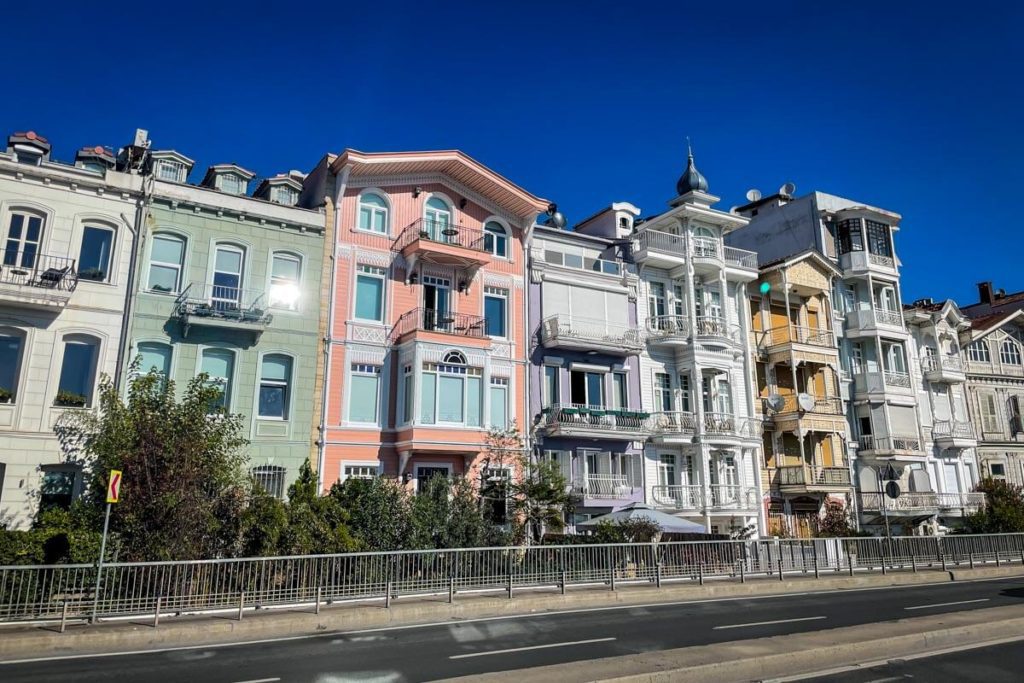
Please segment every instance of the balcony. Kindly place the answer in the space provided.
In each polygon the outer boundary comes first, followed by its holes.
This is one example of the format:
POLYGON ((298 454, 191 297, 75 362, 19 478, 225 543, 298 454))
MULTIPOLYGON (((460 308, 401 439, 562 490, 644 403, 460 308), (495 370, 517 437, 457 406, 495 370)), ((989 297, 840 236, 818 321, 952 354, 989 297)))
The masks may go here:
POLYGON ((880 394, 889 393, 894 393, 907 395, 912 394, 910 374, 903 372, 887 370, 883 372, 875 371, 867 371, 855 372, 854 376, 855 388, 855 393, 876 393, 880 394))
POLYGON ((586 499, 609 500, 629 500, 638 496, 642 489, 642 485, 637 482, 632 482, 627 474, 607 474, 595 473, 586 475, 580 479, 574 479, 571 484, 573 491, 586 499))
POLYGON ((941 449, 957 449, 972 448, 977 446, 977 438, 972 423, 964 421, 937 421, 933 424, 932 433, 934 444, 941 449))
POLYGON ((800 404, 798 395, 790 394, 783 396, 783 405, 776 413, 769 415, 767 419, 771 419, 778 431, 794 431, 801 428, 813 431, 836 432, 845 432, 846 425, 842 399, 837 397, 821 397, 809 395, 813 400, 813 405, 810 410, 804 410, 800 404))
POLYGON ((643 350, 643 340, 640 332, 637 328, 603 320, 574 317, 564 314, 556 314, 543 320, 540 327, 540 342, 546 348, 556 348, 583 351, 597 351, 612 355, 623 356, 637 354, 643 350))
POLYGON ((710 512, 755 511, 759 505, 756 490, 751 487, 725 484, 713 484, 706 490, 700 485, 657 485, 652 487, 652 499, 654 508, 681 511, 706 511, 710 512))
POLYGON ((896 263, 893 257, 861 250, 840 254, 840 266, 842 270, 858 273, 863 273, 867 271, 879 272, 890 275, 896 273, 896 263))
POLYGON ((724 246, 723 251, 724 261, 729 266, 749 270, 758 271, 758 266, 757 253, 755 252, 728 246, 724 246))
POLYGON ((647 428, 654 440, 660 443, 691 443, 697 431, 697 424, 695 415, 690 412, 680 411, 652 412, 647 421, 647 428))
POLYGON ((838 350, 831 330, 789 325, 785 325, 763 331, 757 341, 758 351, 771 363, 792 363, 837 364, 838 350))
POLYGON ((985 494, 976 492, 966 493, 904 492, 896 500, 879 493, 859 493, 860 506, 862 510, 879 513, 884 509, 890 516, 927 516, 935 514, 972 514, 977 512, 985 505, 985 494))
POLYGON ((871 308, 864 307, 854 309, 847 314, 847 329, 849 336, 854 337, 864 336, 868 334, 884 334, 902 337, 906 335, 902 314, 898 311, 875 307, 871 308))
POLYGON ((174 314, 183 324, 183 336, 187 336, 191 326, 251 332, 259 336, 272 320, 272 315, 267 311, 265 292, 208 284, 192 283, 175 298, 174 314))
POLYGON ((544 431, 549 436, 628 440, 646 438, 648 431, 647 425, 649 414, 644 412, 615 409, 579 404, 555 405, 543 409, 539 417, 538 428, 544 431))
POLYGON ((907 456, 924 457, 921 440, 915 436, 898 436, 878 437, 870 436, 861 436, 858 442, 858 454, 879 457, 894 457, 907 456))
POLYGON ((730 345, 740 345, 740 331, 738 325, 730 325, 722 317, 703 316, 696 318, 696 325, 691 327, 689 319, 686 315, 668 315, 647 318, 647 338, 651 343, 669 346, 677 346, 689 343, 692 340, 717 343, 726 343, 730 345))
POLYGON ((754 418, 745 418, 726 413, 709 412, 704 414, 699 435, 703 441, 714 443, 736 443, 740 441, 753 439, 760 440, 762 432, 762 422, 754 418))
POLYGON ((740 270, 752 280, 757 276, 757 253, 724 245, 716 238, 679 235, 652 230, 641 230, 634 239, 632 249, 636 260, 652 266, 669 269, 684 265, 689 257, 697 273, 706 274, 716 272, 723 267, 740 270))
POLYGON ((439 265, 468 270, 467 280, 472 279, 472 275, 478 268, 491 262, 492 256, 486 249, 484 233, 480 230, 421 218, 415 221, 404 229, 395 240, 392 246, 393 251, 401 253, 407 264, 406 272, 411 274, 417 262, 421 261, 439 265))
POLYGON ((966 379, 963 362, 959 355, 942 354, 944 355, 925 355, 921 360, 922 370, 927 381, 934 383, 963 383, 966 379))
POLYGON ((848 469, 844 467, 814 467, 806 465, 784 466, 777 469, 776 483, 783 492, 792 493, 834 492, 851 489, 851 477, 848 469))
POLYGON ((391 332, 392 343, 397 343, 409 335, 416 335, 422 331, 428 338, 434 335, 443 335, 484 342, 490 340, 485 331, 485 320, 482 316, 445 312, 434 309, 420 307, 404 313, 395 324, 391 332))
POLYGON ((3 263, 0 267, 0 302, 10 305, 47 310, 63 310, 77 285, 78 279, 73 259, 36 253, 33 249, 18 251, 12 249, 4 251, 3 263))

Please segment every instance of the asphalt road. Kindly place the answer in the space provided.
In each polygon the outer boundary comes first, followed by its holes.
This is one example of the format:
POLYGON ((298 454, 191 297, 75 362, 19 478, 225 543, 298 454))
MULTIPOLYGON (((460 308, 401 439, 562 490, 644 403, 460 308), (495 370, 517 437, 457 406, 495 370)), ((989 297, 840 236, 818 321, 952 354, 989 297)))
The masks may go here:
POLYGON ((462 621, 434 625, 327 634, 307 638, 217 647, 202 647, 170 651, 0 664, 0 681, 6 683, 64 681, 109 683, 113 681, 185 681, 189 683, 304 683, 339 683, 347 681, 413 682, 723 642, 812 631, 956 611, 1024 604, 1024 580, 1016 579, 868 590, 844 591, 641 606, 462 621))
POLYGON ((806 683, 874 683, 906 681, 918 681, 932 683, 1018 683, 1024 675, 1024 643, 1018 641, 998 645, 964 650, 957 652, 907 660, 894 660, 885 665, 868 667, 845 673, 802 679, 806 683))

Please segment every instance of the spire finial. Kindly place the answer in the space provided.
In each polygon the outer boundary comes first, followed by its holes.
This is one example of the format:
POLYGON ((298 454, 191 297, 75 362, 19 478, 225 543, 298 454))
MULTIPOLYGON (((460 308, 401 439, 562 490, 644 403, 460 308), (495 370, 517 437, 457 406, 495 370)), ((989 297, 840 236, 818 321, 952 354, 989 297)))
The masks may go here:
POLYGON ((691 141, 689 136, 686 136, 687 145, 688 151, 688 158, 691 159, 693 158, 692 148, 691 141))
POLYGON ((683 174, 679 179, 677 183, 677 193, 681 196, 693 191, 708 192, 708 187, 707 180, 696 168, 690 138, 686 136, 688 156, 687 165, 683 174))

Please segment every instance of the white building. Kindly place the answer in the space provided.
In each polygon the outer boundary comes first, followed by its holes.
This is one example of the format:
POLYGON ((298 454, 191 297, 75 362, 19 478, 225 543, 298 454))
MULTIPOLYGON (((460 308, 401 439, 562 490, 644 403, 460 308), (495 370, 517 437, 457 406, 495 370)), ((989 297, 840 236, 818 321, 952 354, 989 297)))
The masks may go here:
POLYGON ((645 448, 647 502, 653 506, 704 525, 711 533, 735 533, 764 521, 759 472, 761 425, 753 406, 749 308, 746 285, 757 278, 757 254, 724 245, 723 236, 748 223, 745 217, 713 208, 718 198, 708 194, 707 180, 695 169, 692 154, 669 210, 636 226, 631 245, 639 276, 639 321, 647 336, 647 344, 640 358, 640 381, 643 409, 650 412, 651 437, 645 448))
POLYGON ((11 135, 5 152, 0 153, 0 234, 4 251, 0 263, 0 514, 0 525, 21 529, 29 524, 41 505, 66 505, 83 486, 78 466, 62 462, 61 451, 52 427, 65 412, 95 408, 101 374, 113 376, 119 364, 121 334, 141 189, 140 177, 115 171, 113 153, 101 147, 81 149, 74 164, 52 161, 48 140, 32 132, 11 135))

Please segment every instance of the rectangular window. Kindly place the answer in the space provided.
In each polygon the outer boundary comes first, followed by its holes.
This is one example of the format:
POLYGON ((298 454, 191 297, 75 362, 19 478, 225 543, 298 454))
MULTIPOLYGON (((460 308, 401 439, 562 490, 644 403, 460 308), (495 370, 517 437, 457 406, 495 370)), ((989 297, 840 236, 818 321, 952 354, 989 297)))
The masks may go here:
MULTIPOLYGON (((19 372, 22 348, 22 336, 0 334, 0 404, 14 403, 17 395, 17 383, 19 372)), ((0 486, 2 486, 2 480, 0 480, 0 486)))
POLYGON ((503 429, 507 428, 508 422, 508 386, 509 382, 508 378, 492 377, 490 381, 490 425, 492 428, 503 429))
POLYGON ((485 287, 484 307, 486 332, 487 336, 502 338, 506 337, 508 290, 492 287, 485 287))
POLYGON ((4 253, 3 265, 24 268, 35 268, 42 236, 42 217, 12 213, 4 253))
POLYGON ((859 218, 849 219, 838 222, 837 230, 839 245, 839 254, 845 254, 854 251, 863 251, 863 243, 861 227, 861 222, 859 218))
POLYGON ((560 404, 559 367, 551 365, 544 365, 544 407, 548 407, 560 404))
POLYGON ((39 491, 40 495, 40 511, 52 509, 68 509, 73 501, 78 471, 75 469, 55 467, 44 467, 39 491))
POLYGON ((655 403, 657 410, 667 412, 671 412, 673 409, 672 395, 669 375, 665 373, 655 373, 654 379, 655 403))
POLYGON ((412 369, 412 365, 406 365, 403 369, 403 423, 410 423, 413 419, 413 401, 414 397, 412 369))
POLYGON ((174 182, 183 182, 185 167, 182 163, 168 160, 161 160, 157 166, 157 178, 163 181, 174 182))
POLYGON ((436 398, 437 376, 435 373, 430 373, 424 372, 421 377, 421 422, 425 424, 434 424, 436 421, 436 398))
POLYGON ((286 471, 284 467, 267 465, 254 467, 251 472, 256 484, 272 497, 280 499, 284 497, 284 487, 286 471))
POLYGON ((290 384, 292 376, 292 358, 281 354, 270 354, 263 357, 259 390, 258 417, 263 418, 287 420, 289 407, 290 384))
POLYGON ((65 339, 56 405, 72 407, 85 407, 91 404, 95 380, 98 351, 98 344, 94 341, 86 339, 65 339))
POLYGON ((996 400, 994 394, 982 394, 978 397, 981 403, 981 409, 983 430, 987 432, 999 432, 999 424, 997 415, 996 400))
POLYGON ((596 407, 601 407, 605 406, 603 389, 604 377, 603 373, 574 370, 570 372, 570 381, 571 403, 596 407))
POLYGON ((482 377, 470 376, 467 379, 467 395, 466 400, 467 404, 466 425, 472 427, 478 427, 482 426, 482 377))
POLYGON ((679 377, 680 401, 680 410, 684 412, 692 412, 691 400, 690 379, 687 374, 680 374, 679 377))
POLYGON ((613 407, 617 409, 626 409, 628 405, 627 380, 627 373, 616 372, 612 374, 613 384, 613 407))
POLYGON ((375 478, 378 472, 378 467, 375 465, 344 465, 342 469, 342 481, 346 481, 350 479, 356 479, 367 480, 375 478))
POLYGON ((242 178, 234 174, 223 174, 220 178, 220 188, 223 192, 231 194, 242 194, 243 190, 243 183, 242 178))
POLYGON ((666 314, 666 307, 665 284, 658 282, 651 282, 649 296, 649 316, 652 318, 659 318, 666 314))
POLYGON ((355 317, 358 319, 379 322, 383 322, 383 305, 386 269, 378 267, 359 264, 356 285, 355 317))
POLYGON ((719 379, 717 383, 717 402, 718 412, 728 414, 732 414, 732 406, 731 387, 728 379, 719 379))
POLYGON ((176 236, 165 234, 158 234, 153 237, 150 258, 148 289, 152 291, 164 293, 175 293, 179 291, 185 246, 185 240, 176 236))
POLYGON ((438 422, 462 423, 464 416, 464 377, 442 374, 439 379, 438 414, 438 422))
POLYGON ((270 286, 268 300, 271 307, 293 310, 297 309, 301 290, 299 286, 301 262, 298 256, 287 253, 275 253, 272 258, 270 286))
POLYGON ((990 477, 1000 479, 1005 479, 1005 465, 1002 463, 996 463, 992 462, 994 463, 989 463, 990 477))
POLYGON ((231 351, 224 349, 209 348, 203 350, 200 371, 207 375, 207 385, 219 388, 221 393, 217 398, 210 402, 208 412, 213 413, 223 410, 229 410, 231 396, 234 355, 231 351))
POLYGON ((109 279, 111 263, 111 253, 113 244, 114 232, 108 228, 92 226, 87 226, 83 229, 83 233, 78 266, 78 274, 80 279, 103 282, 109 279))
POLYGON ((868 240, 868 245, 870 253, 881 256, 888 257, 892 257, 891 243, 889 237, 889 226, 872 220, 866 220, 868 240))
POLYGON ((154 372, 166 377, 170 377, 170 370, 172 355, 172 347, 168 344, 157 342, 140 342, 137 348, 140 359, 139 372, 143 374, 154 372))
POLYGON ((378 424, 378 414, 379 390, 381 367, 376 365, 360 364, 352 364, 351 369, 349 404, 349 422, 378 424))
POLYGON ((674 454, 660 454, 658 464, 658 483, 662 486, 672 486, 676 484, 676 467, 674 454))
POLYGON ((244 253, 241 248, 231 245, 220 245, 216 247, 212 286, 211 303, 216 310, 223 311, 229 311, 236 310, 241 302, 244 253))

